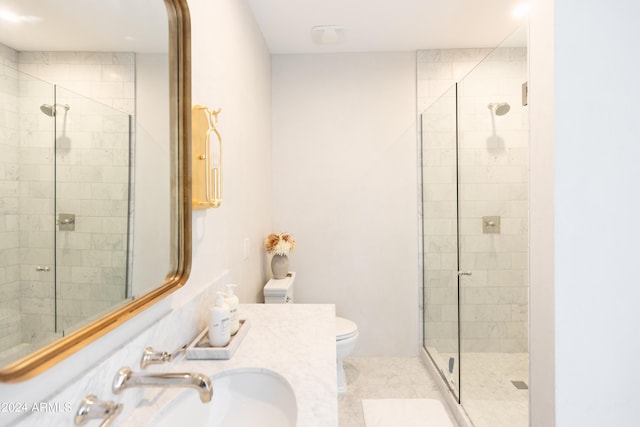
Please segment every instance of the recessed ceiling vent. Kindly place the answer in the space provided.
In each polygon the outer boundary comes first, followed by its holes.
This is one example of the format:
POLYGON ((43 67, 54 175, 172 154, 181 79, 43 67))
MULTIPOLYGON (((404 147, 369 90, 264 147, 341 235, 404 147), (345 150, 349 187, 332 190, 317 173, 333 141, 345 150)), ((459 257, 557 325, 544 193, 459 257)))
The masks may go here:
POLYGON ((325 25, 321 26, 316 26, 311 29, 311 37, 314 43, 319 44, 339 44, 344 42, 346 37, 346 31, 345 27, 337 25, 325 25))

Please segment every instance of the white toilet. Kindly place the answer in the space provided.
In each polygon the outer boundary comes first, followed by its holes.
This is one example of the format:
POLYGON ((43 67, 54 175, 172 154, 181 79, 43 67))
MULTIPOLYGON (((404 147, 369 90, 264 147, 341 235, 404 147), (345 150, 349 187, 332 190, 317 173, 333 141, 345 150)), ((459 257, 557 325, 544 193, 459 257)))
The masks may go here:
MULTIPOLYGON (((357 325, 352 321, 340 317, 336 317, 336 350, 337 372, 337 386, 338 394, 341 395, 346 392, 346 380, 343 367, 343 359, 351 353, 355 346, 359 333, 357 325)), ((293 303, 293 286, 295 279, 295 272, 290 272, 285 279, 272 279, 265 285, 264 290, 265 303, 293 303)))

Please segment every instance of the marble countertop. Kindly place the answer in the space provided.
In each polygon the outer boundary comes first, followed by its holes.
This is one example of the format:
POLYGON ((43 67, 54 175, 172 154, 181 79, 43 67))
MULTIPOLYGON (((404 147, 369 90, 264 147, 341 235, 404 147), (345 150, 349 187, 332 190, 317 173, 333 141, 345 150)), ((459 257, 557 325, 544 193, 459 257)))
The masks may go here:
MULTIPOLYGON (((338 425, 337 411, 335 341, 335 310, 333 305, 305 304, 239 304, 240 319, 250 319, 250 328, 230 360, 188 360, 183 357, 169 365, 148 367, 147 371, 172 372, 198 372, 210 376, 225 370, 264 368, 277 372, 289 382, 295 392, 298 408, 297 426, 302 427, 326 427, 338 425)), ((153 416, 183 390, 179 389, 165 389, 145 398, 127 417, 116 421, 118 426, 148 426, 153 416)), ((198 399, 197 393, 193 390, 193 398, 198 399)), ((215 401, 215 380, 213 384, 215 401)))

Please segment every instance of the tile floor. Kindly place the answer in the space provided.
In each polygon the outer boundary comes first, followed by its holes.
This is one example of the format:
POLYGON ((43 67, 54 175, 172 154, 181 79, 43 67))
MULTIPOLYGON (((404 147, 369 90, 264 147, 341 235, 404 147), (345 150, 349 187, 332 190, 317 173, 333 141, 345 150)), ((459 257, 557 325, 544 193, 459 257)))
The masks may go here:
MULTIPOLYGON (((528 353, 464 353, 461 356, 463 365, 461 376, 464 383, 462 393, 463 408, 476 427, 528 427, 528 390, 517 389, 510 381, 523 381, 528 384, 528 353)), ((361 399, 410 398, 424 398, 441 400, 446 409, 446 404, 434 381, 419 358, 349 358, 344 361, 345 372, 348 384, 347 394, 338 398, 339 427, 365 427, 361 399)), ((453 425, 457 425, 450 413, 449 415, 453 425)))
MULTIPOLYGON (((344 360, 344 367, 347 380, 347 394, 338 397, 339 427, 365 427, 361 399, 406 398, 425 398, 441 400, 446 409, 446 405, 434 381, 422 363, 419 358, 349 358, 344 360)), ((451 416, 452 425, 457 425, 451 416)))

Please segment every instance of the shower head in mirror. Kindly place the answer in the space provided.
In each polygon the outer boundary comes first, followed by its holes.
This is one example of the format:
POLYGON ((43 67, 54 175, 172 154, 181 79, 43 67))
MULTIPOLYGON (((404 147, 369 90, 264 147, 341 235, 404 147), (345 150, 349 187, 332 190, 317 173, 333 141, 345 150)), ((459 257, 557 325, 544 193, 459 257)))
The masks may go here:
POLYGON ((45 114, 50 117, 55 117, 57 110, 58 107, 64 108, 65 112, 69 110, 70 106, 66 104, 57 104, 53 105, 49 104, 43 104, 40 106, 40 110, 45 114))
POLYGON ((488 108, 494 113, 498 116, 501 116, 507 114, 510 110, 510 106, 508 103, 504 102, 502 103, 492 103, 488 104, 488 108))

